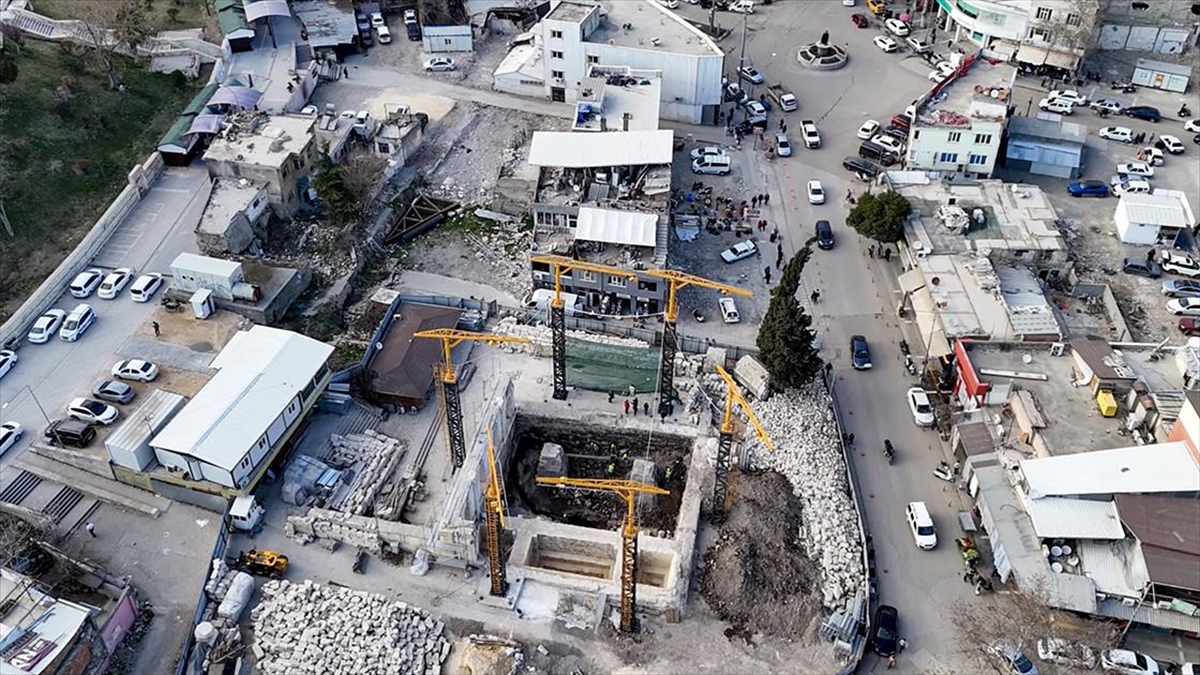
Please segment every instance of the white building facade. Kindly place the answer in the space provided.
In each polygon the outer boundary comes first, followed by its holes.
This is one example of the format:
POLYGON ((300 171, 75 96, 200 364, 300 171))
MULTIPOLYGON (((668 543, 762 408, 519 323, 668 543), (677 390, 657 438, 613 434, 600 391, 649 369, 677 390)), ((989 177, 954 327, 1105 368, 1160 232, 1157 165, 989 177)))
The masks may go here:
POLYGON ((1067 71, 1075 71, 1086 49, 1090 46, 1096 21, 1098 0, 938 0, 938 27, 948 33, 952 32, 956 40, 967 40, 1029 67, 1047 66, 1067 71))
POLYGON ((967 57, 956 73, 939 83, 922 99, 910 129, 906 160, 908 169, 925 171, 943 176, 957 175, 972 178, 988 178, 993 173, 1003 137, 1012 87, 1016 72, 1012 67, 1001 64, 993 65, 975 54, 967 57))

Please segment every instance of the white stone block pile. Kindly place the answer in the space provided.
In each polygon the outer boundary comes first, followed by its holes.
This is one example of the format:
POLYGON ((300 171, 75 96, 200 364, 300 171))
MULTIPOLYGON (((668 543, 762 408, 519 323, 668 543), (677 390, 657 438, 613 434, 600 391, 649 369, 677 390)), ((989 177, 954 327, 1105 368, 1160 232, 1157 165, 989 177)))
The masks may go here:
POLYGON ((404 445, 400 440, 367 429, 364 433, 345 436, 331 434, 331 448, 324 460, 334 466, 355 467, 355 476, 349 488, 331 507, 355 515, 362 515, 372 506, 379 491, 388 481, 398 462, 404 454, 404 445))
POLYGON ((307 580, 302 584, 271 580, 262 587, 262 599, 250 612, 255 639, 256 671, 267 675, 324 675, 328 673, 351 673, 358 675, 409 673, 420 675, 439 675, 451 648, 443 623, 434 619, 425 611, 402 602, 392 602, 380 595, 336 586, 323 586, 307 580))
POLYGON ((205 585, 204 590, 210 601, 218 603, 223 600, 228 591, 236 572, 230 568, 223 558, 214 558, 211 565, 208 580, 205 585))
POLYGON ((300 516, 288 516, 285 526, 285 535, 304 544, 317 540, 337 541, 358 548, 371 551, 379 551, 381 545, 376 518, 353 515, 326 509, 310 508, 307 514, 300 516))

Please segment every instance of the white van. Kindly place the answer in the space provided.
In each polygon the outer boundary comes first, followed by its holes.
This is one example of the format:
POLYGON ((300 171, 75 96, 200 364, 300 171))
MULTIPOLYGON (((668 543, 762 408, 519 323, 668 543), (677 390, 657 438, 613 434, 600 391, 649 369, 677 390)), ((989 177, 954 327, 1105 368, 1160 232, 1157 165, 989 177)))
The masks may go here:
POLYGON ((705 155, 694 160, 692 164, 692 169, 694 173, 701 174, 726 175, 731 171, 731 158, 727 155, 705 155))
POLYGON ((392 42, 392 38, 390 34, 390 31, 386 25, 377 25, 375 29, 377 37, 377 41, 381 44, 388 44, 392 42))
POLYGON ((1133 130, 1127 127, 1114 126, 1101 128, 1098 132, 1098 136, 1104 139, 1128 143, 1132 143, 1134 138, 1134 134, 1133 130))
POLYGON ((59 336, 63 341, 73 342, 85 333, 95 320, 96 316, 92 308, 87 303, 81 303, 68 315, 59 332, 59 336))
POLYGON ((914 538, 916 546, 923 550, 930 550, 935 548, 937 544, 936 533, 932 519, 924 502, 910 502, 906 508, 906 517, 914 538))
POLYGON ((719 306, 722 316, 724 323, 736 323, 740 322, 740 317, 733 298, 725 297, 719 299, 719 306))

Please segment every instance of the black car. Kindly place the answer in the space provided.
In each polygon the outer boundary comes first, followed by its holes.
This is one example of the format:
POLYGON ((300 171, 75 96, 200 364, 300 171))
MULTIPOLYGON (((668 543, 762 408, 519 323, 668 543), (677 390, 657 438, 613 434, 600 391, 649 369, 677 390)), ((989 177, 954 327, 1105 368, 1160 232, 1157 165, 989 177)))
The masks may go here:
POLYGON ((835 239, 830 222, 826 220, 818 220, 815 226, 815 234, 817 241, 818 247, 823 250, 831 250, 835 245, 835 239))
POLYGON ((864 335, 853 335, 850 341, 850 348, 852 356, 852 366, 856 369, 861 370, 872 369, 872 364, 868 344, 864 335))
POLYGON ((1123 110, 1123 114, 1130 117, 1147 121, 1158 122, 1161 118, 1161 114, 1158 109, 1150 106, 1132 106, 1123 110))
POLYGON ((123 382, 112 380, 106 380, 98 383, 94 388, 92 393, 97 398, 106 401, 122 404, 129 403, 136 395, 136 390, 128 384, 123 382))
POLYGON ((883 133, 904 143, 908 142, 909 131, 905 128, 893 125, 889 125, 884 129, 883 133))
POLYGON ((858 157, 845 157, 843 161, 843 167, 861 176, 865 176, 865 179, 870 179, 875 177, 882 172, 882 168, 877 164, 868 160, 858 157))
POLYGON ((1159 278, 1162 274, 1162 269, 1157 263, 1143 259, 1137 259, 1125 258, 1123 262, 1122 271, 1128 274, 1142 276, 1150 278, 1159 278))
POLYGON ((898 610, 890 605, 879 605, 874 623, 873 649, 877 655, 885 658, 897 654, 898 640, 898 610))

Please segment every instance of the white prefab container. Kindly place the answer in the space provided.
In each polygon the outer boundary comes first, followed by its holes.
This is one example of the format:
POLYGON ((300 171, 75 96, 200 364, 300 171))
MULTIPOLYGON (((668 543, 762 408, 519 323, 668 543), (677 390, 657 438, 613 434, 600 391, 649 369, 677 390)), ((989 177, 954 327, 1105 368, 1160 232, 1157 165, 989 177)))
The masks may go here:
POLYGON ((215 304, 213 298, 213 290, 205 288, 195 291, 190 299, 195 318, 203 320, 208 318, 215 310, 215 304))
POLYGON ((171 268, 173 279, 173 290, 190 294, 202 289, 210 289, 216 297, 227 300, 233 300, 233 286, 244 281, 241 263, 184 252, 178 255, 172 263, 171 268))
POLYGON ((151 389, 142 399, 139 407, 104 441, 111 463, 138 471, 144 471, 155 463, 155 453, 150 444, 151 438, 163 428, 183 405, 186 399, 181 395, 159 389, 151 389))

